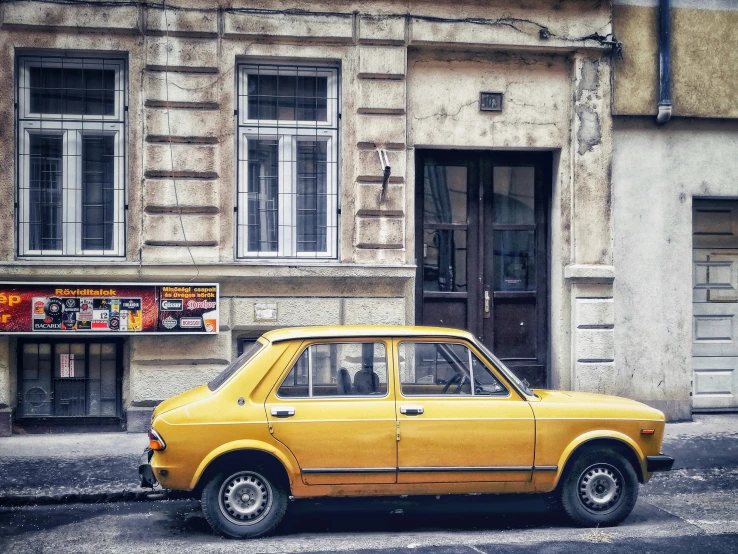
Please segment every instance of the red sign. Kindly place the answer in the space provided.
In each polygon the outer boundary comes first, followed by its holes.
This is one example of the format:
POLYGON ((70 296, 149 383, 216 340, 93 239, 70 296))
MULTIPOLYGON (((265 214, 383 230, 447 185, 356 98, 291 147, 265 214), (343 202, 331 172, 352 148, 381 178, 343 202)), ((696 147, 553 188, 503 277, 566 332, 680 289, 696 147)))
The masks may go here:
POLYGON ((138 334, 159 333, 214 334, 218 332, 218 284, 182 285, 176 284, 139 285, 135 284, 48 284, 0 283, 0 333, 138 334))

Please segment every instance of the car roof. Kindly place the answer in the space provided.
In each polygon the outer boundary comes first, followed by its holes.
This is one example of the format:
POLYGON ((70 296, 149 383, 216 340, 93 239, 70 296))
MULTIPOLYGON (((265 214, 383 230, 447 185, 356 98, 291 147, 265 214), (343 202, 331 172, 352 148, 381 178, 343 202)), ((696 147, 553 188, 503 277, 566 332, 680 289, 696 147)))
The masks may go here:
POLYGON ((359 325, 336 325, 332 326, 317 326, 284 328, 266 332, 263 336, 271 342, 278 342, 292 340, 344 338, 399 337, 437 337, 458 338, 473 340, 473 336, 469 332, 457 329, 436 327, 388 325, 381 326, 359 325))

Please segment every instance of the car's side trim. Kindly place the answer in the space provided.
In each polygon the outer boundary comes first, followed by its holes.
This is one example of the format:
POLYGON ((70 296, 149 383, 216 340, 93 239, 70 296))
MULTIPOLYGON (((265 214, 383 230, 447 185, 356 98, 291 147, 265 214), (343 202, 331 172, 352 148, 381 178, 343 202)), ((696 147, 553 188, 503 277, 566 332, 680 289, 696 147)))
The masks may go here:
POLYGON ((530 466, 472 466, 468 467, 460 466, 454 466, 452 467, 402 467, 398 468, 398 472, 405 473, 428 472, 515 472, 532 471, 534 467, 530 466))
POLYGON ((380 473, 393 473, 398 470, 394 468, 302 468, 302 474, 336 474, 359 473, 369 473, 373 474, 380 473))
POLYGON ((425 467, 376 468, 304 468, 301 470, 303 474, 336 474, 359 473, 391 473, 395 472, 408 473, 449 472, 512 472, 535 471, 557 471, 559 466, 453 466, 449 467, 431 466, 425 467))

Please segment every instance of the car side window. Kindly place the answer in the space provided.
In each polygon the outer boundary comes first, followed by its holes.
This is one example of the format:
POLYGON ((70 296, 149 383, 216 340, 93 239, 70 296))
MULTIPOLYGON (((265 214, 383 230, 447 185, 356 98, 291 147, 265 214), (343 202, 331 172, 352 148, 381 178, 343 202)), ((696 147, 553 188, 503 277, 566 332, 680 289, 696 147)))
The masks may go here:
POLYGON ((311 345, 305 349, 277 390, 277 396, 285 398, 351 396, 385 396, 387 392, 388 373, 387 366, 386 349, 384 343, 326 343, 311 345))
POLYGON ((472 396, 507 395, 507 390, 477 356, 467 346, 456 343, 408 342, 402 342, 399 347, 399 363, 401 382, 401 392, 405 396, 450 395, 472 396))

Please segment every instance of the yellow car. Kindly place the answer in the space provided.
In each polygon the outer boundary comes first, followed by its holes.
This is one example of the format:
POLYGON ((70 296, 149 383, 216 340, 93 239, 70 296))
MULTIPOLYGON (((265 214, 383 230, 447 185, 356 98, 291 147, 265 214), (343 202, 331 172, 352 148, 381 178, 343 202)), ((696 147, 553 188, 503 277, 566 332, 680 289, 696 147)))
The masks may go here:
POLYGON ((303 327, 268 332, 210 383, 162 402, 153 413, 148 456, 139 469, 143 485, 200 494, 204 515, 214 530, 229 537, 258 537, 273 530, 286 512, 289 497, 355 496, 487 493, 554 493, 574 523, 585 526, 614 526, 628 516, 636 502, 639 484, 647 482, 654 471, 670 471, 674 458, 660 454, 665 420, 662 412, 629 399, 595 394, 530 389, 468 332, 430 327, 303 327))

